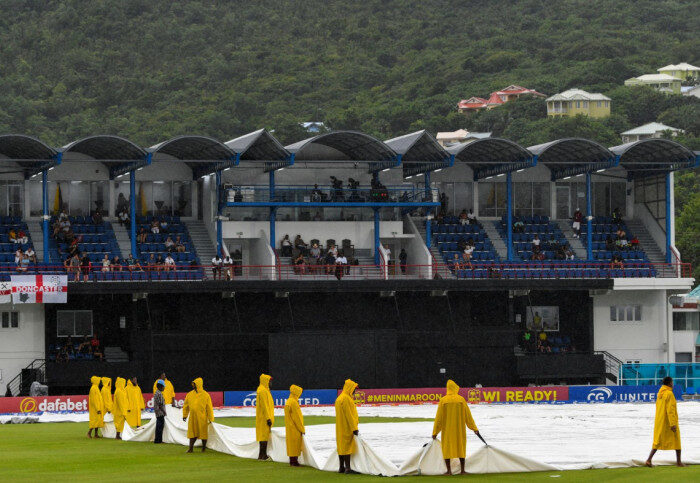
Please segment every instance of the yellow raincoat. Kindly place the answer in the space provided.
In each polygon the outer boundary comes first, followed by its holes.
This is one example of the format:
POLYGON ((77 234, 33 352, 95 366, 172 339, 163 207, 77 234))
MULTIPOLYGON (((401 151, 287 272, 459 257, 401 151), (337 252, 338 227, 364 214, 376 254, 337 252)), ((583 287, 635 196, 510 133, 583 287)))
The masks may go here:
POLYGON ((212 403, 210 395, 203 389, 203 378, 197 378, 193 381, 195 388, 186 395, 183 406, 183 419, 189 416, 187 438, 198 438, 204 440, 208 440, 208 428, 209 422, 214 422, 214 416, 212 403))
POLYGON ((270 420, 274 426, 274 402, 269 389, 269 384, 271 376, 264 374, 260 374, 260 384, 257 389, 256 394, 256 441, 269 441, 271 426, 267 426, 267 420, 270 420))
POLYGON ((104 427, 104 406, 100 392, 99 386, 100 382, 100 377, 92 376, 91 381, 92 385, 89 392, 89 429, 101 428, 104 427))
POLYGON ((298 400, 302 393, 303 389, 295 384, 290 387, 290 396, 285 405, 284 409, 285 419, 286 439, 287 455, 290 457, 296 457, 300 456, 302 449, 302 436, 305 432, 303 417, 298 400))
POLYGON ((335 402, 336 422, 336 436, 337 450, 339 455, 348 455, 353 454, 356 450, 353 432, 358 430, 359 419, 353 395, 354 390, 357 388, 358 384, 348 378, 344 384, 343 391, 337 398, 335 402))
POLYGON ((116 431, 121 433, 123 431, 125 419, 130 412, 130 409, 128 397, 125 387, 125 378, 117 377, 115 383, 114 402, 112 412, 113 414, 116 431))
POLYGON ((113 400, 111 390, 111 379, 107 377, 101 377, 102 385, 101 394, 102 398, 104 407, 104 413, 112 412, 113 404, 113 400))
MULTIPOLYGON (((172 404, 175 394, 173 385, 167 378, 163 381, 165 382, 165 387, 163 391, 164 403, 167 404, 172 404)), ((157 380, 153 385, 153 393, 157 392, 157 380)))
POLYGON ((466 458, 466 427, 473 431, 478 431, 477 427, 473 419, 469 408, 464 398, 458 394, 459 387, 453 380, 448 380, 446 388, 448 393, 440 399, 433 429, 433 436, 442 432, 442 439, 441 437, 443 459, 466 458))
POLYGON ((140 388, 137 384, 135 387, 129 379, 126 386, 126 390, 128 398, 130 412, 125 415, 128 423, 133 429, 141 425, 141 412, 145 407, 145 402, 140 388))
POLYGON ((662 385, 657 396, 653 443, 652 449, 663 450, 681 450, 681 444, 680 429, 678 423, 678 417, 676 400, 672 390, 669 386, 662 385), (676 432, 671 431, 671 426, 676 426, 676 432))

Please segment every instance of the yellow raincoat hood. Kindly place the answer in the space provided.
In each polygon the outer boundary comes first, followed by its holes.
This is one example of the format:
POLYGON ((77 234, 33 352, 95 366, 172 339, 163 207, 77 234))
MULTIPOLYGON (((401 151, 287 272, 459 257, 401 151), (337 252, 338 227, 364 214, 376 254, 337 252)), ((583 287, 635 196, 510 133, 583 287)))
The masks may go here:
POLYGON ((298 399, 301 395, 303 391, 303 389, 299 386, 295 385, 291 385, 290 388, 290 396, 298 399))
POLYGON ((460 388, 452 379, 448 380, 446 386, 447 394, 449 395, 453 395, 458 394, 460 388))
POLYGON ((200 377, 192 381, 195 386, 195 389, 198 393, 203 391, 203 379, 200 377))
POLYGON ((270 375, 265 374, 261 374, 259 379, 260 383, 260 385, 266 388, 267 389, 269 389, 269 383, 272 378, 270 375))
POLYGON ((121 377, 117 377, 115 383, 115 388, 119 390, 119 389, 124 390, 125 388, 126 383, 125 379, 121 377))
POLYGON ((343 391, 343 393, 347 394, 348 396, 352 396, 354 391, 358 386, 358 384, 350 379, 347 379, 344 384, 343 391))
POLYGON ((110 387, 111 389, 111 379, 107 377, 102 377, 101 380, 103 387, 110 387))
POLYGON ((100 377, 96 376, 92 376, 91 379, 92 386, 93 385, 99 385, 101 380, 100 377))

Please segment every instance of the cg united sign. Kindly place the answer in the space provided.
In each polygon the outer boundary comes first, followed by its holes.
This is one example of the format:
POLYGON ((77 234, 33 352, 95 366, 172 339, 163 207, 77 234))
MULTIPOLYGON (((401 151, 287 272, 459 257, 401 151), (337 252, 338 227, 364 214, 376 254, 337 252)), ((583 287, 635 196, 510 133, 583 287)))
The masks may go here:
MULTIPOLYGON (((337 390, 304 390, 299 400, 300 406, 313 406, 334 404, 337 394, 337 390)), ((251 407, 256 405, 256 391, 226 391, 224 394, 224 400, 225 406, 232 406, 251 407)), ((289 391, 279 390, 272 390, 271 393, 274 400, 274 405, 278 407, 284 406, 289 396, 289 391)))
MULTIPOLYGON (((570 402, 591 403, 617 403, 640 402, 655 402, 660 386, 647 385, 645 386, 573 386, 569 388, 569 395, 570 402)), ((681 399, 682 395, 682 388, 679 386, 675 386, 673 391, 676 399, 681 399)))

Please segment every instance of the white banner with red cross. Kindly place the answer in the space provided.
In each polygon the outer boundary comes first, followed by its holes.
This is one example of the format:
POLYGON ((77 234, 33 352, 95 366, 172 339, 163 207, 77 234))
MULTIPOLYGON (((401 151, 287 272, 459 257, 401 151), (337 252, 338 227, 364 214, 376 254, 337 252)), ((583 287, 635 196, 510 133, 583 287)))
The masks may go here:
POLYGON ((12 300, 14 304, 39 303, 67 303, 67 275, 11 275, 11 282, 12 300))

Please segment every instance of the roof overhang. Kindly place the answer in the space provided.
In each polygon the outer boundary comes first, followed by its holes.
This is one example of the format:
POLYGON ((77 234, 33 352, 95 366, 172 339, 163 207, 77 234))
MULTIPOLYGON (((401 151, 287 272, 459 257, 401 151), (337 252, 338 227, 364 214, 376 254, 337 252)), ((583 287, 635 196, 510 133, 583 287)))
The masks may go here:
POLYGON ((226 145, 210 137, 191 136, 179 136, 163 142, 147 149, 153 156, 153 160, 158 160, 158 154, 164 154, 186 163, 192 170, 193 178, 196 179, 202 176, 227 169, 238 165, 240 156, 226 145))
POLYGON ((152 154, 127 139, 112 135, 97 135, 84 138, 64 146, 60 151, 65 155, 72 152, 82 154, 106 165, 109 170, 110 180, 151 164, 152 154))
POLYGON ((483 138, 450 147, 446 150, 453 156, 455 161, 464 163, 472 169, 474 174, 474 181, 534 167, 537 163, 536 158, 525 148, 509 140, 500 138, 483 138))
POLYGON ((537 162, 545 165, 550 169, 552 181, 563 179, 582 174, 601 171, 615 167, 619 164, 619 158, 607 148, 593 141, 581 138, 565 138, 529 147, 528 150, 537 158, 537 162))
POLYGON ((647 177, 679 170, 688 169, 700 166, 700 156, 684 146, 672 140, 657 138, 649 138, 609 148, 619 159, 619 163, 628 172, 628 179, 647 177))
POLYGON ((272 171, 294 165, 294 155, 285 149, 279 141, 269 132, 265 128, 255 131, 228 141, 224 144, 239 156, 239 161, 256 165, 262 165, 264 172, 272 171))
POLYGON ((58 151, 39 140, 30 136, 18 134, 5 134, 0 136, 0 154, 6 158, 2 161, 10 161, 16 163, 22 170, 25 179, 28 179, 42 172, 50 169, 60 164, 62 155, 58 151))
POLYGON ((394 138, 383 142, 401 157, 403 176, 407 177, 425 173, 439 169, 443 169, 452 165, 454 161, 454 157, 443 148, 436 140, 436 139, 425 130, 415 132, 394 138))

